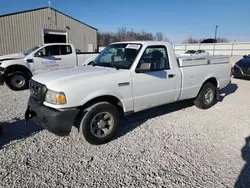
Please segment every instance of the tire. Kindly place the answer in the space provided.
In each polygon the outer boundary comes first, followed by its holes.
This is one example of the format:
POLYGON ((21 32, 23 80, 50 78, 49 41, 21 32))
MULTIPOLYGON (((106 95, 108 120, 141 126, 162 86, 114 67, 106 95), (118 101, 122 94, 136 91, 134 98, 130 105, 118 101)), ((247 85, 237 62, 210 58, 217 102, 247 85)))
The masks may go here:
POLYGON ((87 110, 84 114, 82 111, 80 117, 82 118, 80 122, 79 128, 79 132, 85 139, 85 140, 91 144, 95 145, 99 145, 104 144, 112 140, 115 136, 116 132, 119 122, 119 113, 117 108, 111 104, 107 102, 101 102, 94 104, 89 108, 87 110), (97 136, 101 133, 105 135, 97 136), (100 117, 105 117, 101 119, 100 118, 100 117), (105 134, 105 130, 107 133, 105 134))
POLYGON ((7 75, 6 79, 6 83, 8 87, 12 90, 16 91, 28 89, 28 85, 29 79, 30 79, 28 75, 22 72, 18 71, 16 72, 14 72, 7 75))
POLYGON ((212 83, 208 82, 204 84, 197 97, 194 101, 195 106, 201 109, 208 109, 210 108, 215 104, 216 100, 216 91, 215 87, 212 83), (208 95, 206 95, 207 93, 208 95), (209 96, 208 98, 207 96, 208 96, 209 96), (207 98, 206 100, 206 96, 207 98))

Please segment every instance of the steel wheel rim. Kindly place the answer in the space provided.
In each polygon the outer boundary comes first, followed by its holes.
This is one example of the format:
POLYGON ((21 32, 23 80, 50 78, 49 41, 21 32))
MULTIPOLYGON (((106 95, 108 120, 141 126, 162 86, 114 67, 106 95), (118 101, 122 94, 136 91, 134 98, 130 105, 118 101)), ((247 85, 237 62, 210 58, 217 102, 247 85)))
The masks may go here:
POLYGON ((102 138, 108 135, 112 130, 114 126, 114 118, 111 113, 107 112, 101 112, 97 114, 96 114, 92 120, 90 126, 90 130, 93 135, 99 138, 102 138))
POLYGON ((211 104, 214 98, 214 93, 212 89, 210 88, 208 88, 205 92, 204 96, 205 100, 206 105, 207 104, 211 104))
POLYGON ((22 76, 18 75, 16 75, 12 77, 11 80, 11 84, 15 86, 16 87, 20 88, 20 87, 24 86, 25 82, 25 80, 22 76))

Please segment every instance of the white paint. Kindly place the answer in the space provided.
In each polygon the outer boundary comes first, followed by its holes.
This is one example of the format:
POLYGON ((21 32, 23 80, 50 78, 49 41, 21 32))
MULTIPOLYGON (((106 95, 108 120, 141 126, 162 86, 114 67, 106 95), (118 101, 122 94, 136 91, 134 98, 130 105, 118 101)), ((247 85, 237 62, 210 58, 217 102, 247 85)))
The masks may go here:
MULTIPOLYGON (((80 67, 42 74, 32 77, 36 81, 45 84, 47 88, 56 91, 60 91, 65 93, 67 100, 67 104, 59 105, 50 104, 45 102, 44 105, 57 109, 81 106, 93 99, 100 96, 107 95, 115 96, 121 101, 125 112, 132 111, 139 111, 160 105, 196 97, 201 87, 206 80, 213 77, 217 80, 219 88, 221 89, 228 85, 230 81, 230 76, 231 66, 229 62, 229 58, 225 59, 226 63, 220 64, 215 63, 208 65, 204 65, 184 67, 179 67, 176 57, 171 44, 167 42, 145 41, 136 41, 132 42, 128 42, 133 44, 138 43, 142 44, 142 47, 129 70, 121 69, 117 70, 113 68, 94 66, 96 67, 90 66, 80 67), (170 69, 166 70, 143 73, 136 73, 135 70, 143 53, 147 47, 153 45, 162 45, 167 48, 169 63, 170 61, 170 69), (171 74, 175 75, 172 79, 167 76, 171 74), (129 83, 122 86, 118 85, 123 83, 129 83)), ((192 62, 199 61, 201 60, 192 60, 192 62)), ((215 61, 216 57, 212 60, 215 61)))
POLYGON ((9 66, 16 65, 20 65, 25 67, 29 69, 33 76, 34 75, 44 72, 51 71, 52 71, 60 69, 72 68, 73 67, 79 66, 86 65, 90 62, 95 59, 98 54, 99 53, 91 54, 76 54, 75 48, 72 44, 62 43, 50 43, 39 46, 39 48, 35 50, 26 56, 22 53, 5 55, 4 56, 0 56, 1 67, 8 69, 9 66), (72 54, 60 55, 55 55, 39 57, 35 55, 39 52, 39 51, 48 46, 52 46, 53 45, 70 45, 72 50, 72 54), (30 63, 26 60, 31 59, 34 61, 30 63), (4 59, 8 59, 9 60, 4 60, 4 59))

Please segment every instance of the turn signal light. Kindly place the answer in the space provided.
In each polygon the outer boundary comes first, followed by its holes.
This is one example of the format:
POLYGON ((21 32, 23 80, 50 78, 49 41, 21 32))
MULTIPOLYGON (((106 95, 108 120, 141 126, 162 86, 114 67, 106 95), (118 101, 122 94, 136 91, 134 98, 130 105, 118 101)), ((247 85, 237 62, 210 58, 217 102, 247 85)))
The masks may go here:
POLYGON ((58 94, 56 98, 57 104, 65 104, 66 103, 66 99, 65 95, 58 94))

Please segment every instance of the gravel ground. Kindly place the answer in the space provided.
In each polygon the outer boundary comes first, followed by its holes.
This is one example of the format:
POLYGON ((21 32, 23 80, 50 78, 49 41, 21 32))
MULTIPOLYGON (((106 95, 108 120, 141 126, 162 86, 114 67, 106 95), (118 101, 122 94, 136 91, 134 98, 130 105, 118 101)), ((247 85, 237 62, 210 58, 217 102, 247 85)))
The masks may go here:
POLYGON ((29 91, 13 92, 4 86, 0 86, 0 119, 3 129, 0 138, 0 187, 103 187, 215 187, 233 187, 239 177, 239 183, 246 184, 250 177, 250 151, 245 139, 250 136, 250 110, 250 86, 249 81, 234 79, 232 84, 221 93, 225 95, 222 101, 217 103, 214 107, 208 110, 202 110, 198 109, 186 101, 152 109, 148 111, 131 116, 121 123, 118 137, 110 143, 100 146, 94 146, 89 144, 80 137, 75 129, 69 137, 58 137, 46 131, 40 129, 32 122, 24 124, 23 116, 29 94, 29 91))

